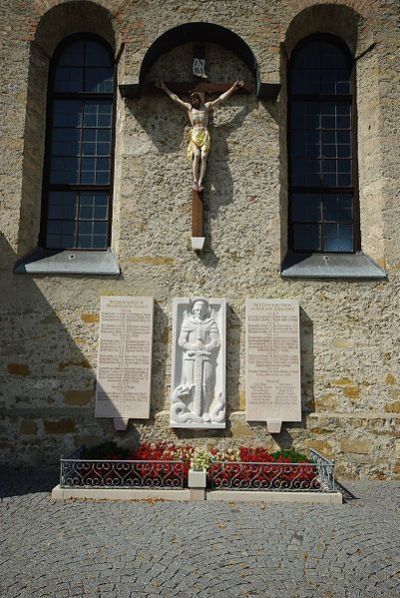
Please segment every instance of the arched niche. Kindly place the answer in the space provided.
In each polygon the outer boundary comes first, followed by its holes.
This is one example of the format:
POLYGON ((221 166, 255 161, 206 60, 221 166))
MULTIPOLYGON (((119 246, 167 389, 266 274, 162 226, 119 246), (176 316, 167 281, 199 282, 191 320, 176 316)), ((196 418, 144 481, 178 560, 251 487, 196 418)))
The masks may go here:
POLYGON ((139 97, 143 93, 147 75, 153 65, 161 55, 178 46, 189 43, 197 43, 202 44, 211 43, 219 45, 237 55, 247 66, 253 75, 256 94, 260 97, 272 92, 275 98, 279 90, 279 85, 264 84, 260 80, 259 70, 256 58, 250 47, 239 35, 228 29, 217 24, 204 22, 194 22, 180 25, 165 32, 154 41, 144 56, 137 79, 137 83, 119 86, 123 97, 139 97))
POLYGON ((116 44, 116 35, 112 25, 113 18, 110 12, 105 8, 97 3, 90 0, 76 0, 60 4, 48 10, 41 18, 35 33, 35 42, 45 51, 47 55, 52 56, 57 45, 66 37, 72 34, 81 32, 97 34, 106 40, 115 51, 116 44))
POLYGON ((260 83, 257 62, 255 57, 252 51, 245 41, 238 35, 230 30, 218 25, 211 23, 197 22, 184 24, 167 31, 158 38, 147 51, 144 57, 141 67, 139 77, 139 83, 143 83, 149 70, 156 60, 164 53, 175 47, 190 42, 207 43, 214 43, 222 46, 238 55, 249 68, 253 74, 256 84, 260 83))
POLYGON ((358 29, 361 16, 348 6, 341 4, 324 3, 307 7, 296 15, 291 22, 287 30, 284 42, 287 56, 290 57, 293 50, 299 41, 315 33, 327 33, 335 35, 346 42, 353 56, 356 51, 358 39, 358 29))

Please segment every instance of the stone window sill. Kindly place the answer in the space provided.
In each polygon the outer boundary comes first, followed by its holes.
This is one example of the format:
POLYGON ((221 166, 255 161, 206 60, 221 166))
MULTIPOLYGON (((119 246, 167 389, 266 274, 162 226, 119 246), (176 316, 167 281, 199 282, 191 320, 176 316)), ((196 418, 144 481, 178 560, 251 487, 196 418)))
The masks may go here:
POLYGON ((77 251, 71 250, 53 251, 37 248, 16 262, 14 266, 14 273, 19 274, 42 275, 75 275, 108 276, 117 277, 120 273, 120 268, 116 257, 111 250, 103 251, 77 251))
POLYGON ((387 278, 386 272, 369 257, 361 252, 353 254, 301 254, 288 252, 284 260, 281 269, 281 278, 287 278, 310 279, 342 279, 365 280, 378 280, 387 278))

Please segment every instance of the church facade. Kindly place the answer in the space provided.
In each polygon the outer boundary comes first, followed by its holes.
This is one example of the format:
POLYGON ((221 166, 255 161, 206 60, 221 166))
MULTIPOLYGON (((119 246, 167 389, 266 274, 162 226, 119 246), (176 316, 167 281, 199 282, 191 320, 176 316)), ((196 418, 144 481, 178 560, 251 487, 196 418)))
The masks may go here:
POLYGON ((390 479, 400 477, 400 345, 399 125, 399 7, 396 1, 233 0, 177 2, 173 0, 24 0, 7 0, 1 4, 1 108, 0 315, 1 323, 0 382, 0 461, 28 465, 53 464, 79 447, 113 439, 126 446, 142 441, 189 442, 197 446, 265 446, 273 450, 292 446, 303 453, 312 447, 337 460, 339 474, 390 479), (173 299, 177 297, 219 298, 226 301, 226 429, 179 429, 170 426, 173 299), (246 421, 245 305, 247 299, 296 300, 300 307, 301 384, 301 421, 284 423, 281 433, 271 434, 264 423, 246 421), (95 393, 98 356, 100 297, 154 297, 150 418, 130 419, 126 431, 115 431, 112 419, 95 418, 95 393), (210 115, 204 189, 193 189, 193 156, 187 152, 188 138, 204 153, 204 136, 192 136, 186 115, 156 84, 163 81, 186 103, 191 86, 202 85, 210 103, 238 80, 238 89, 210 115))

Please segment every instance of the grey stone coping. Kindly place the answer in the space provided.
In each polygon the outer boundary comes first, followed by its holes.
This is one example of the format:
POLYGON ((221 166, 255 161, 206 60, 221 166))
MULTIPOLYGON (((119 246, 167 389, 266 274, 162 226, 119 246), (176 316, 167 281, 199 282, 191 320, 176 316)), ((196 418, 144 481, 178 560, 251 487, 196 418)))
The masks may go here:
POLYGON ((194 494, 192 489, 173 489, 139 488, 134 489, 105 487, 89 488, 80 487, 68 488, 62 488, 58 485, 53 488, 51 498, 55 500, 75 499, 98 500, 120 500, 127 501, 138 500, 185 501, 208 501, 243 502, 257 503, 261 502, 274 503, 332 504, 341 505, 343 501, 342 494, 338 492, 317 492, 297 491, 287 492, 254 490, 250 491, 236 490, 208 490, 199 494, 194 494))
POLYGON ((120 273, 120 267, 117 259, 111 250, 101 251, 76 251, 72 250, 52 251, 41 248, 37 248, 16 262, 14 266, 14 273, 19 274, 44 275, 80 275, 103 276, 110 276, 117 277, 120 273))
POLYGON ((284 260, 281 269, 281 278, 333 279, 374 280, 387 279, 387 273, 369 257, 360 251, 354 254, 298 254, 288 252, 284 260))

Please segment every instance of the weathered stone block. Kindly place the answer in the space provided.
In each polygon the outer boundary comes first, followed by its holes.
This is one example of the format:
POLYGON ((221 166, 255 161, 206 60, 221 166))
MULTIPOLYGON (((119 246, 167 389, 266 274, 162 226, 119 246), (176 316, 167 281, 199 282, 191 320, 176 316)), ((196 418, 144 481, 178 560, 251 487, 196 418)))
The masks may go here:
POLYGON ((352 439, 345 439, 340 442, 341 451, 345 453, 349 453, 366 454, 371 452, 372 446, 371 442, 366 440, 352 439))
POLYGON ((356 400, 360 399, 360 388, 357 386, 348 386, 344 388, 343 392, 344 396, 345 396, 351 399, 356 400))
POLYGON ((400 413, 400 401, 396 401, 389 404, 385 405, 384 410, 385 408, 385 412, 390 413, 400 413))
POLYGON ((232 438, 237 439, 247 439, 254 438, 254 435, 250 426, 247 422, 245 422, 240 419, 236 418, 232 418, 231 425, 232 438))
POLYGON ((76 431, 76 426, 75 422, 71 419, 66 418, 59 420, 45 420, 43 421, 45 432, 49 434, 70 434, 76 431))
POLYGON ((392 385, 396 384, 396 379, 392 374, 388 373, 385 380, 388 385, 392 385))
POLYGON ((81 316, 82 321, 86 323, 98 323, 100 319, 99 314, 97 313, 82 313, 81 316))
POLYGON ((38 430, 38 427, 36 422, 28 419, 24 419, 21 423, 20 430, 20 434, 23 435, 36 435, 38 430))
POLYGON ((17 363, 7 363, 7 368, 10 374, 17 376, 29 376, 31 373, 29 366, 25 364, 17 363))
POLYGON ((69 405, 82 406, 90 404, 91 400, 95 397, 95 391, 92 389, 89 390, 85 390, 81 391, 75 390, 71 390, 64 393, 64 404, 69 405))

